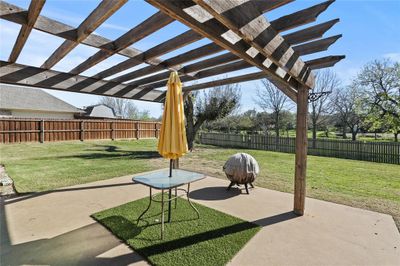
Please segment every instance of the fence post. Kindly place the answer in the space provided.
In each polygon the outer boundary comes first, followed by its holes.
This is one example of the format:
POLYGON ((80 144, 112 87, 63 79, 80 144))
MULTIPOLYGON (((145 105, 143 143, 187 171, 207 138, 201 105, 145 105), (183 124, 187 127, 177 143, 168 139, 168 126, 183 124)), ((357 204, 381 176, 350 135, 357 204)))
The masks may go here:
POLYGON ((45 130, 44 125, 44 119, 43 119, 41 120, 40 121, 40 143, 44 143, 45 140, 44 137, 45 130))
POLYGON ((84 141, 84 122, 82 119, 80 122, 80 141, 84 141))
POLYGON ((157 125, 159 124, 155 123, 154 125, 155 129, 155 138, 158 138, 158 126, 157 125))
POLYGON ((136 122, 136 138, 138 141, 139 137, 139 126, 140 126, 139 122, 136 122))
POLYGON ((111 138, 114 142, 115 138, 115 134, 114 125, 114 121, 111 121, 111 138))

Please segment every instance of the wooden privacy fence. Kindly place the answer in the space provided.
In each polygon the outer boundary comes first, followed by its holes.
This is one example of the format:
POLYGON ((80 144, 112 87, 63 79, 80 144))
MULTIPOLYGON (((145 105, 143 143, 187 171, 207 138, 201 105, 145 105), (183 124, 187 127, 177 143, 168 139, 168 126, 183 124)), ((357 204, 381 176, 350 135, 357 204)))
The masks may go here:
POLYGON ((161 123, 157 122, 151 122, 128 120, 95 120, 91 119, 85 120, 60 120, 46 119, 42 120, 38 119, 8 119, 0 118, 0 143, 36 142, 79 140, 83 141, 85 140, 108 139, 131 139, 154 138, 158 138, 161 123))
MULTIPOLYGON (((400 164, 400 143, 386 142, 369 142, 342 140, 317 139, 314 144, 312 139, 308 139, 308 154, 312 155, 332 157, 387 163, 396 164, 400 164)), ((291 138, 281 137, 277 138, 273 136, 257 135, 228 134, 220 133, 206 133, 204 132, 200 134, 200 143, 205 144, 235 148, 240 148, 264 150, 291 153, 295 153, 295 138, 291 138)))

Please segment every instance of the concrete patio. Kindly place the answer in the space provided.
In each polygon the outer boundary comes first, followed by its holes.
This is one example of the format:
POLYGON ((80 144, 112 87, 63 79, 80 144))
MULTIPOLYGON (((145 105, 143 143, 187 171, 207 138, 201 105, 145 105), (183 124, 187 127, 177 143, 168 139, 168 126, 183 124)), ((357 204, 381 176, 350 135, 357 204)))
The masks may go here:
MULTIPOLYGON (((262 230, 231 260, 230 265, 400 265, 400 235, 391 216, 383 214, 308 198, 306 202, 306 215, 299 217, 292 215, 293 195, 256 187, 249 195, 241 194, 236 188, 228 192, 225 189, 229 181, 209 177, 193 185, 191 196, 197 202, 263 226, 262 230)), ((90 217, 93 213, 147 196, 149 191, 143 185, 131 184, 132 175, 65 188, 50 193, 34 194, 6 200, 2 199, 1 206, 1 230, 0 265, 38 264, 55 265, 147 265, 144 260, 90 217)))

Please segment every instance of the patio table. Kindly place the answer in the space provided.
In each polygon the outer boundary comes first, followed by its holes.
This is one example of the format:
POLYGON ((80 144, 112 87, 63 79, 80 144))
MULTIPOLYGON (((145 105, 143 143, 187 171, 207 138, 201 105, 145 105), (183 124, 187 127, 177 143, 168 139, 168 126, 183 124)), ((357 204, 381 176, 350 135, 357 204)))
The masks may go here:
POLYGON ((169 203, 168 214, 168 222, 170 222, 171 212, 171 201, 175 200, 175 209, 177 202, 177 198, 186 195, 188 201, 190 205, 196 213, 199 219, 200 215, 198 211, 192 203, 189 196, 190 188, 191 183, 205 178, 205 175, 200 173, 185 170, 177 169, 172 169, 172 177, 168 176, 170 175, 169 169, 165 169, 133 177, 132 180, 136 183, 142 184, 149 187, 149 203, 147 207, 137 219, 137 223, 139 223, 140 219, 149 209, 153 201, 161 203, 161 239, 163 239, 164 233, 164 203, 167 202, 169 203), (161 190, 161 201, 154 198, 159 193, 152 195, 152 189, 161 190), (165 199, 164 191, 169 190, 169 195, 168 199, 165 199), (171 197, 171 190, 175 188, 175 193, 174 197, 171 197), (177 190, 185 192, 183 194, 178 196, 177 190), (181 188, 179 187, 187 184, 187 189, 181 188))

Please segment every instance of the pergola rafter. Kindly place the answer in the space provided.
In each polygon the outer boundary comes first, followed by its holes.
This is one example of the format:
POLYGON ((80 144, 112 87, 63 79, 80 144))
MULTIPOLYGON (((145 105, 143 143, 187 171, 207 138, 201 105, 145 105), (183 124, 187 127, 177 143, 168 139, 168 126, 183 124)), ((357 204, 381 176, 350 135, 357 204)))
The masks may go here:
POLYGON ((314 76, 312 70, 333 66, 345 57, 340 55, 329 56, 303 61, 302 56, 325 51, 342 36, 337 34, 323 39, 324 34, 340 20, 335 19, 284 34, 285 31, 316 21, 317 17, 332 4, 332 0, 326 1, 268 22, 265 13, 290 3, 294 0, 186 0, 182 1, 168 0, 145 0, 150 4, 160 10, 113 41, 93 33, 97 28, 125 4, 128 0, 103 0, 82 22, 77 28, 40 15, 45 0, 32 0, 28 11, 4 1, 0 1, 0 18, 22 25, 18 36, 7 62, 0 60, 0 81, 4 83, 59 90, 125 98, 156 102, 163 102, 165 95, 165 84, 171 70, 177 70, 183 82, 194 81, 255 67, 257 71, 200 83, 184 86, 183 92, 188 92, 218 86, 266 78, 297 104, 295 191, 294 212, 301 215, 304 211, 306 164, 306 124, 308 91, 314 87, 314 76), (65 39, 63 43, 38 67, 15 63, 33 29, 65 39), (178 21, 191 28, 142 52, 131 45, 162 29, 174 21, 178 21), (67 73, 51 69, 80 44, 98 48, 98 51, 67 73), (88 77, 80 74, 116 54, 126 57, 123 61, 88 77), (200 45, 195 48, 166 59, 160 59, 159 57, 206 38, 212 42, 200 45), (132 68, 142 64, 148 64, 140 69, 128 71, 132 68))

